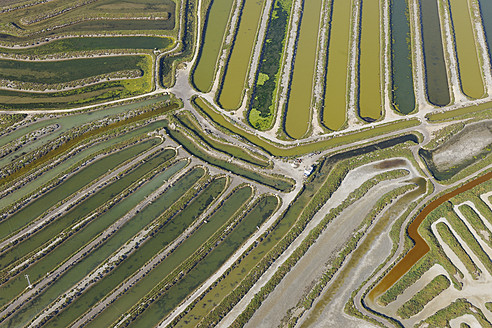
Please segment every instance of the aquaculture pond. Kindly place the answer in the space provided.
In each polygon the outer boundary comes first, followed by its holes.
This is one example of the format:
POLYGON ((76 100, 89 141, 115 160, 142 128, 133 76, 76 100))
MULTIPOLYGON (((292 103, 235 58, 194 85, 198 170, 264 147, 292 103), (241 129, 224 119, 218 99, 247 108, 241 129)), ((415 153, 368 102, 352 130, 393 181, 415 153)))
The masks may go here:
POLYGON ((469 7, 470 3, 468 0, 457 0, 449 2, 456 43, 457 55, 459 70, 461 84, 463 92, 469 97, 477 99, 483 97, 485 92, 477 44, 474 31, 471 8, 469 7))
POLYGON ((20 242, 0 256, 0 267, 3 268, 33 251, 63 231, 87 216, 92 212, 136 182, 143 178, 143 176, 157 167, 162 163, 164 163, 176 155, 176 150, 166 150, 151 158, 147 158, 144 163, 140 165, 129 173, 112 183, 105 186, 78 203, 78 204, 70 209, 70 211, 63 214, 50 224, 34 234, 22 242, 20 242))
POLYGON ((194 85, 199 91, 204 92, 210 91, 214 80, 216 69, 216 65, 218 61, 227 29, 228 22, 231 15, 232 6, 234 2, 233 0, 212 0, 206 16, 202 38, 201 48, 197 62, 192 74, 192 81, 194 85))
POLYGON ((346 0, 335 0, 332 5, 331 16, 331 25, 329 33, 326 81, 324 93, 323 112, 323 124, 331 130, 339 130, 345 122, 346 116, 348 89, 347 81, 348 75, 349 54, 352 14, 352 1, 346 0))
POLYGON ((29 182, 29 184, 5 196, 0 199, 0 209, 1 209, 13 203, 19 199, 33 192, 72 166, 98 152, 116 145, 132 138, 145 135, 145 134, 158 128, 164 127, 164 121, 158 121, 125 133, 121 135, 99 143, 90 146, 67 159, 56 166, 39 177, 29 182))
POLYGON ((0 222, 0 238, 3 238, 24 226, 48 209, 57 203, 88 184, 92 181, 100 177, 124 162, 134 157, 140 153, 149 149, 159 143, 159 139, 152 139, 107 156, 80 170, 53 189, 43 195, 27 205, 13 215, 0 222))
POLYGON ((35 282, 68 258, 74 253, 116 221, 143 200, 151 193, 161 186, 164 180, 167 180, 186 165, 186 162, 181 161, 157 175, 150 181, 109 210, 99 216, 94 220, 88 224, 80 231, 72 236, 60 247, 55 249, 25 270, 20 274, 12 278, 5 284, 1 287, 1 291, 9 294, 9 297, 0 297, 0 304, 4 305, 11 298, 26 288, 26 280, 23 274, 28 274, 32 282, 35 282))
POLYGON ((323 0, 311 0, 304 2, 303 12, 301 18, 299 33, 291 83, 287 108, 285 116, 285 132, 294 139, 300 139, 307 133, 310 126, 311 118, 311 109, 315 79, 317 74, 316 70, 318 42, 318 34, 320 30, 320 16, 323 0))
MULTIPOLYGON (((201 168, 197 168, 190 172, 176 184, 143 210, 136 214, 134 218, 128 222, 103 243, 103 247, 99 247, 67 271, 40 294, 30 301, 28 305, 18 311, 10 317, 5 320, 0 326, 15 327, 24 325, 34 317, 41 310, 88 274, 99 265, 105 261, 110 255, 126 243, 137 233, 149 224, 160 217, 164 210, 168 208, 182 197, 196 182, 206 172, 201 168)), ((0 297, 7 297, 11 299, 17 295, 12 293, 3 285, 1 289, 0 297)))
POLYGON ((246 186, 237 190, 224 201, 207 220, 193 235, 181 244, 179 248, 170 255, 127 292, 110 305, 90 323, 86 327, 90 328, 107 327, 117 319, 123 313, 127 311, 158 284, 165 277, 171 273, 213 235, 222 228, 221 227, 234 217, 252 195, 253 191, 251 187, 246 186))
POLYGON ((487 46, 489 54, 489 58, 491 61, 491 65, 492 63, 492 1, 479 1, 479 4, 482 21, 484 30, 486 37, 487 46))
POLYGON ((148 50, 159 49, 164 50, 174 43, 173 39, 169 37, 153 37, 149 36, 129 37, 122 36, 120 37, 81 37, 60 39, 41 44, 35 47, 23 48, 4 48, 0 47, 1 51, 9 53, 40 55, 55 53, 63 53, 75 51, 86 51, 112 49, 150 49, 148 50))
POLYGON ((443 44, 437 0, 419 0, 420 6, 420 13, 422 25, 422 33, 426 79, 427 93, 429 102, 437 106, 444 106, 450 103, 450 95, 449 91, 446 66, 444 56, 443 44))
POLYGON ((381 4, 379 0, 366 0, 361 3, 362 7, 360 29, 360 43, 359 84, 359 116, 363 119, 370 122, 374 121, 380 118, 382 114, 381 75, 381 52, 380 48, 381 32, 380 27, 382 24, 382 20, 380 16, 381 4))
POLYGON ((99 75, 114 72, 128 70, 136 70, 141 71, 141 62, 146 57, 133 55, 129 56, 123 56, 75 59, 56 61, 34 62, 21 61, 6 59, 0 59, 0 78, 9 80, 27 82, 53 84, 67 82, 99 75))
POLYGON ((391 37, 391 46, 392 90, 391 94, 394 107, 400 112, 407 115, 415 109, 415 98, 413 80, 413 70, 411 46, 412 46, 411 38, 408 1, 406 0, 393 0, 390 7, 391 37))
POLYGON ((211 252, 178 282, 171 287, 148 307, 145 310, 136 320, 130 323, 129 327, 153 327, 163 318, 189 294, 217 270, 241 245, 264 222, 273 214, 277 207, 278 201, 277 197, 268 195, 262 198, 256 204, 234 229, 231 233, 226 236, 218 246, 214 248, 211 252))
MULTIPOLYGON (((185 230, 195 219, 199 217, 206 208, 211 205, 224 189, 226 185, 226 178, 218 178, 211 183, 202 193, 158 231, 132 254, 116 267, 113 271, 98 282, 94 287, 90 289, 66 308, 62 313, 48 323, 45 327, 68 327, 71 322, 81 315, 106 294, 111 292, 115 288, 123 281, 134 273, 149 260, 162 250, 185 230)), ((165 267, 171 269, 170 264, 166 259, 167 265, 165 267)), ((118 307, 118 311, 121 313, 122 309, 118 307)))
POLYGON ((224 109, 233 110, 240 107, 250 66, 251 59, 253 54, 256 37, 260 24, 260 20, 265 0, 257 0, 253 1, 245 1, 241 13, 241 17, 232 48, 232 51, 229 57, 224 75, 223 82, 218 101, 224 109))

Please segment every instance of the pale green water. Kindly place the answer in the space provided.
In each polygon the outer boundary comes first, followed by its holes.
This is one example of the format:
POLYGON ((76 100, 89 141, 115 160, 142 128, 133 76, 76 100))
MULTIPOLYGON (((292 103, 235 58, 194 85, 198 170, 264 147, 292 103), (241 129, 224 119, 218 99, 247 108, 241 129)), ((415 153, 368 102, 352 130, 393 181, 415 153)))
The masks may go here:
POLYGON ((45 173, 28 184, 6 196, 0 199, 0 208, 3 209, 3 208, 36 190, 78 162, 81 161, 99 151, 116 145, 121 142, 146 133, 158 128, 161 128, 168 124, 163 121, 157 121, 146 126, 124 134, 118 137, 110 139, 101 143, 91 146, 71 157, 45 173))
POLYGON ((105 157, 85 167, 45 194, 27 205, 10 217, 0 223, 0 238, 4 238, 30 222, 52 206, 106 173, 126 161, 156 145, 158 141, 154 139, 133 146, 105 157))
POLYGON ((147 160, 142 164, 121 178, 99 190, 84 200, 80 202, 68 212, 38 232, 27 239, 19 243, 0 256, 0 267, 4 268, 41 246, 70 226, 78 222, 100 206, 110 200, 134 183, 140 180, 143 176, 157 167, 161 164, 169 160, 176 155, 175 150, 165 150, 152 158, 147 160))

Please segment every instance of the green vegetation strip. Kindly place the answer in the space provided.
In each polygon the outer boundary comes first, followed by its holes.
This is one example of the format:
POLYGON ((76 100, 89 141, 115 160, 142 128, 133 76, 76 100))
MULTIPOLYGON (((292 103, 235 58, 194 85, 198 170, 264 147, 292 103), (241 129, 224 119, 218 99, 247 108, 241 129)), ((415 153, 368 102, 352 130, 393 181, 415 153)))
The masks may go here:
POLYGON ((66 141, 61 146, 49 151, 41 157, 26 165, 4 178, 0 179, 0 186, 1 186, 13 181, 27 173, 31 170, 44 164, 54 159, 60 155, 73 148, 86 139, 119 127, 142 120, 151 118, 152 117, 178 108, 178 104, 172 104, 164 106, 134 116, 127 119, 117 121, 117 122, 90 130, 72 138, 68 137, 66 141))
POLYGON ((167 290, 167 292, 145 309, 139 308, 140 314, 137 319, 131 322, 130 327, 150 327, 156 325, 164 317, 188 295, 218 269, 234 252, 264 222, 274 213, 278 206, 278 198, 274 196, 269 195, 261 198, 234 229, 220 244, 208 253, 206 257, 189 272, 188 272, 184 278, 167 290))
POLYGON ((67 212, 39 231, 18 243, 1 256, 0 261, 2 268, 6 267, 29 254, 33 256, 32 252, 43 245, 68 227, 80 221, 96 209, 115 197, 133 184, 137 182, 154 169, 173 158, 176 154, 176 150, 166 150, 156 155, 147 159, 129 173, 110 184, 98 190, 87 198, 79 202, 67 212))
POLYGON ((248 117, 250 124, 255 128, 261 130, 266 130, 270 129, 273 123, 276 106, 276 96, 279 85, 283 55, 283 51, 287 35, 289 19, 291 11, 292 0, 276 0, 273 8, 264 42, 253 92, 253 98, 250 105, 251 107, 248 117))
POLYGON ((411 299, 406 302, 397 310, 397 314, 404 319, 410 318, 423 310, 426 304, 439 295, 439 294, 450 286, 450 282, 447 277, 443 275, 439 275, 430 282, 421 290, 414 295, 411 299))
MULTIPOLYGON (((70 323, 81 315, 88 309, 127 278, 134 274, 137 270, 175 239, 196 219, 209 207, 224 190, 227 182, 227 178, 219 178, 214 180, 191 202, 168 223, 152 235, 152 237, 139 247, 137 251, 132 254, 121 263, 80 297, 73 302, 59 315, 50 320, 45 327, 68 327, 70 323)), ((164 267, 172 271, 171 263, 168 258, 164 267)), ((172 264, 176 265, 187 257, 184 257, 172 264)), ((125 312, 119 307, 117 307, 119 313, 125 312)), ((133 300, 135 300, 135 296, 132 292, 133 300)), ((195 234, 190 238, 194 240, 195 234)))
POLYGON ((108 172, 142 152, 147 150, 159 143, 159 139, 152 139, 127 148, 123 150, 107 156, 89 165, 73 175, 56 187, 32 202, 10 217, 0 223, 0 238, 4 238, 29 223, 48 209, 75 192, 108 172))
POLYGON ((460 79, 463 91, 468 96, 477 99, 483 97, 485 92, 483 78, 481 68, 482 66, 479 59, 478 47, 473 27, 472 13, 470 9, 471 0, 454 0, 448 2, 452 16, 452 22, 454 29, 454 36, 456 41, 456 45, 459 68, 460 79))
POLYGON ((352 1, 348 0, 334 0, 331 12, 331 23, 326 74, 326 80, 324 101, 323 122, 325 126, 331 130, 339 130, 344 124, 346 119, 346 115, 348 91, 347 87, 349 59, 348 51, 350 47, 350 40, 352 16, 352 1))
POLYGON ((42 55, 56 53, 64 53, 82 51, 87 51, 113 49, 149 49, 147 50, 159 49, 164 50, 170 47, 174 42, 172 38, 168 37, 161 37, 139 36, 137 37, 85 37, 69 38, 51 41, 51 42, 34 47, 26 48, 4 48, 0 47, 0 52, 3 52, 15 54, 42 55))
POLYGON ((467 252, 463 248, 459 242, 446 224, 441 222, 436 225, 437 231, 445 243, 450 247, 454 254, 459 258, 462 263, 466 268, 471 276, 475 279, 478 279, 479 275, 480 275, 481 271, 472 260, 467 252))
MULTIPOLYGON (((89 273, 102 263, 114 252, 130 240, 133 236, 155 220, 161 218, 162 213, 167 209, 165 218, 169 218, 170 212, 175 212, 177 206, 181 207, 197 192, 189 188, 205 179, 205 170, 201 168, 195 168, 189 172, 151 204, 141 211, 131 220, 122 227, 101 245, 104 247, 99 247, 82 260, 67 270, 62 276, 58 278, 48 287, 30 301, 30 305, 19 310, 5 320, 4 324, 8 326, 19 326, 24 325, 28 322, 44 308, 89 273)), ((0 296, 11 299, 15 297, 18 292, 22 292, 25 287, 25 283, 23 287, 20 291, 9 290, 9 285, 2 286, 0 296)), ((39 278, 44 276, 47 272, 40 272, 39 278)))
POLYGON ((455 301, 446 307, 441 309, 431 316, 423 321, 422 324, 428 323, 430 327, 450 327, 449 323, 451 319, 457 318, 466 314, 472 315, 476 318, 479 323, 479 326, 485 328, 492 328, 492 325, 483 314, 481 310, 473 305, 467 300, 463 298, 460 298, 455 301))
POLYGON ((235 124, 231 122, 213 109, 201 98, 197 98, 193 101, 197 108, 214 122, 233 133, 242 137, 253 144, 258 146, 272 155, 282 157, 297 156, 327 149, 334 147, 359 141, 385 134, 409 128, 420 124, 418 119, 403 120, 388 124, 366 129, 360 132, 337 136, 326 140, 322 140, 317 142, 300 144, 294 147, 286 148, 273 144, 261 138, 254 134, 240 128, 235 124))
POLYGON ((360 34, 360 39, 359 90, 359 116, 368 121, 373 121, 378 119, 382 116, 381 73, 381 61, 380 40, 382 39, 380 27, 382 23, 380 15, 380 0, 363 0, 362 7, 360 34))
POLYGON ((266 158, 262 156, 257 155, 253 155, 245 149, 230 144, 224 141, 219 141, 209 136, 209 134, 203 132, 198 124, 195 119, 191 117, 191 113, 187 112, 183 115, 174 116, 178 119, 182 126, 191 131, 194 136, 199 138, 203 142, 213 149, 242 160, 251 164, 256 165, 262 167, 268 167, 270 164, 266 158))
POLYGON ((224 230, 223 227, 228 226, 230 223, 245 205, 247 200, 251 198, 253 192, 252 188, 248 186, 238 188, 224 201, 218 206, 213 214, 208 218, 206 223, 201 225, 191 237, 187 239, 174 251, 149 273, 132 287, 130 291, 121 296, 109 306, 91 322, 86 327, 108 327, 123 313, 127 311, 140 299, 152 290, 162 279, 170 274, 177 268, 179 269, 185 261, 194 260, 193 265, 197 258, 191 254, 200 250, 206 250, 208 245, 212 242, 216 242, 215 235, 221 236, 224 230))
POLYGON ((194 85, 199 91, 204 92, 210 91, 214 80, 216 68, 223 40, 224 40, 228 21, 230 16, 234 1, 232 0, 212 0, 205 20, 203 37, 198 62, 194 68, 192 75, 192 81, 194 85))
POLYGON ((237 109, 240 105, 248 75, 251 59, 253 54, 255 41, 260 24, 260 20, 265 0, 256 0, 254 1, 244 1, 238 28, 235 37, 232 52, 228 60, 224 78, 218 101, 224 109, 231 110, 237 109))
POLYGON ((266 185, 283 192, 288 192, 295 186, 291 179, 283 177, 276 177, 272 175, 268 175, 249 170, 234 164, 226 160, 219 159, 211 155, 205 150, 200 147, 182 132, 178 130, 173 130, 168 128, 166 131, 172 138, 180 144, 191 154, 211 164, 233 173, 247 178, 262 184, 266 185))
POLYGON ((465 217, 465 218, 472 226, 476 232, 477 235, 482 236, 482 238, 488 246, 492 248, 492 234, 491 232, 484 223, 480 217, 475 211, 474 209, 467 204, 459 206, 459 209, 465 217))
POLYGON ((294 139, 299 139, 306 135, 311 124, 311 109, 314 90, 314 84, 317 74, 316 70, 317 62, 318 34, 320 30, 320 24, 323 0, 311 0, 304 3, 298 39, 294 65, 287 109, 285 116, 285 132, 294 139))

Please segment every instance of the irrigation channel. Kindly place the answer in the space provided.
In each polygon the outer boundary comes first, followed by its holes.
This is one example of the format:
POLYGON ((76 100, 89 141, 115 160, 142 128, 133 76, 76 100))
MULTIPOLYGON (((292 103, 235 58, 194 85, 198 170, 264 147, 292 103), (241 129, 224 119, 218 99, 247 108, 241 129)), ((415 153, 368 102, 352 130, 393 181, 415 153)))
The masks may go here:
POLYGON ((491 179, 492 177, 492 171, 475 179, 452 191, 441 196, 433 201, 425 207, 421 211, 407 229, 408 234, 415 244, 413 248, 406 254, 404 258, 399 261, 370 292, 368 296, 371 301, 383 293, 398 280, 423 256, 430 250, 428 245, 418 232, 418 228, 427 215, 440 205, 457 195, 471 189, 476 186, 491 179))
POLYGON ((415 98, 413 82, 413 68, 411 48, 411 38, 408 1, 404 0, 393 0, 390 7, 391 37, 391 49, 392 55, 391 59, 392 75, 392 101, 395 108, 400 112, 407 115, 415 109, 415 98))
POLYGON ((447 106, 450 102, 450 93, 448 85, 448 81, 446 65, 444 57, 443 43, 441 30, 440 19, 437 0, 419 0, 423 43, 425 68, 426 78, 427 94, 429 102, 437 106, 447 106))
POLYGON ((197 64, 194 68, 192 76, 192 83, 200 92, 208 92, 212 87, 216 70, 216 66, 220 57, 223 42, 225 41, 225 36, 230 16, 232 11, 234 0, 213 0, 206 17, 203 29, 204 31, 197 64))
MULTIPOLYGON (((179 201, 188 190, 205 174, 205 169, 197 168, 189 172, 170 188, 142 210, 135 214, 133 218, 115 232, 98 247, 79 262, 73 265, 29 302, 29 306, 25 306, 6 319, 0 326, 10 327, 24 325, 32 319, 44 308, 106 260, 110 255, 128 242, 136 234, 150 224, 157 228, 156 235, 162 236, 165 230, 174 235, 181 225, 169 224, 168 216, 160 221, 163 210, 171 207, 175 202, 179 201)), ((119 206, 115 207, 105 213, 102 219, 114 220, 125 214, 126 205, 123 201, 119 206)), ((14 286, 8 284, 3 286, 1 295, 7 295, 11 299, 23 290, 11 290, 14 286)), ((166 241, 158 238, 151 238, 159 244, 166 241)), ((45 274, 44 270, 37 275, 41 277, 45 274)), ((161 185, 163 180, 157 180, 161 185)), ((132 201, 138 201, 134 197, 132 201)), ((186 227, 181 227, 183 231, 186 227)))

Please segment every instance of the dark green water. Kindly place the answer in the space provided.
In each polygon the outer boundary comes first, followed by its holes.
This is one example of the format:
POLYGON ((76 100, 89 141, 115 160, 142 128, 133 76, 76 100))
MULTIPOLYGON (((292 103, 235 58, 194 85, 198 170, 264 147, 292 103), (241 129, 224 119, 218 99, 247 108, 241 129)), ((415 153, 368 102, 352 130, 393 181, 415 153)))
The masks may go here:
MULTIPOLYGON (((102 280, 95 286, 85 293, 65 310, 55 318, 50 321, 45 327, 68 327, 71 322, 81 315, 99 300, 109 293, 123 281, 135 273, 136 271, 186 229, 189 224, 200 215, 207 206, 211 204, 225 187, 226 178, 220 178, 215 180, 188 206, 181 212, 168 224, 156 234, 133 254, 102 280)), ((159 266, 171 271, 180 263, 185 260, 188 255, 176 261, 169 261, 169 257, 164 260, 159 266)), ((183 247, 187 250, 190 239, 194 241, 201 238, 195 234, 181 245, 178 250, 172 253, 170 257, 174 258, 183 247)), ((119 306, 112 306, 113 314, 117 315, 125 311, 119 306)), ((164 277, 162 269, 151 273, 157 274, 158 277, 164 277)), ((108 322, 98 327, 108 327, 112 322, 108 322)), ((148 282, 148 274, 143 279, 148 282)), ((148 287, 152 288, 156 284, 152 284, 148 287)), ((134 292, 131 297, 135 301, 134 292)), ((222 219, 227 220, 228 216, 222 219)), ((205 240, 211 235, 207 235, 205 240)), ((216 227, 219 228, 222 224, 216 227)), ((195 246, 198 247, 201 243, 195 246)))
POLYGON ((492 0, 480 0, 479 3, 481 14, 484 31, 486 36, 486 40, 488 48, 489 57, 491 61, 491 65, 492 63, 492 0))
POLYGON ((392 89, 393 87, 392 97, 393 103, 400 113, 407 114, 413 111, 415 107, 415 100, 413 82, 412 62, 411 51, 411 41, 408 2, 405 0, 393 0, 391 3, 391 12, 390 19, 391 23, 392 71, 392 89))
POLYGON ((27 224, 43 213, 45 211, 57 203, 101 176, 131 158, 157 144, 157 139, 153 139, 136 145, 105 157, 80 170, 55 188, 48 192, 43 196, 35 200, 7 219, 0 223, 0 238, 3 238, 27 224))
POLYGON ((277 206, 278 201, 276 197, 272 196, 265 196, 259 202, 223 241, 198 264, 181 280, 170 288, 167 292, 149 306, 135 321, 131 322, 130 327, 153 327, 188 295, 218 269, 251 234, 265 221, 272 215, 277 206))
MULTIPOLYGON (((112 224, 140 202, 149 194, 161 186, 163 179, 167 179, 173 175, 185 165, 185 162, 179 162, 154 178, 125 199, 124 201, 119 203, 109 210, 87 225, 84 229, 68 239, 63 245, 63 247, 58 247, 49 254, 31 266, 21 274, 13 278, 0 288, 0 292, 16 295, 26 288, 26 282, 24 274, 28 274, 32 282, 34 282, 41 278, 73 253, 112 224)), ((0 296, 0 304, 3 305, 11 299, 0 296)))
POLYGON ((134 286, 126 293, 108 307, 91 322, 86 327, 98 328, 99 327, 108 327, 113 322, 117 320, 120 315, 130 309, 136 302, 147 294, 155 286, 196 250, 202 244, 220 228, 244 203, 252 194, 251 187, 243 187, 232 194, 208 220, 208 223, 203 225, 175 251, 134 286))
MULTIPOLYGON (((107 240, 97 249, 67 271, 40 294, 36 297, 26 306, 15 313, 1 324, 0 327, 18 327, 26 324, 45 307, 88 274, 99 265, 105 261, 109 256, 132 238, 137 233, 146 226, 159 217, 164 210, 168 208, 183 196, 205 172, 202 168, 196 168, 182 178, 170 189, 163 194, 151 204, 137 214, 133 219, 128 222, 107 240)), ((7 290, 0 290, 0 297, 12 299, 17 295, 7 290)))
POLYGON ((64 215, 40 231, 19 243, 0 256, 0 268, 6 267, 15 261, 35 250, 70 226, 76 223, 103 204, 112 199, 124 190, 161 164, 167 161, 176 155, 175 150, 165 150, 137 167, 128 174, 99 190, 81 202, 64 215))
POLYGON ((427 93, 429 102, 437 106, 444 106, 450 104, 450 97, 443 48, 439 14, 438 9, 437 0, 419 0, 421 17, 424 58, 426 77, 427 93))

